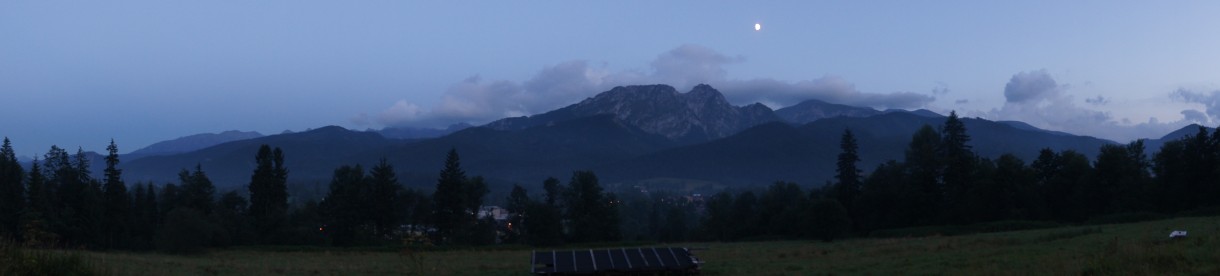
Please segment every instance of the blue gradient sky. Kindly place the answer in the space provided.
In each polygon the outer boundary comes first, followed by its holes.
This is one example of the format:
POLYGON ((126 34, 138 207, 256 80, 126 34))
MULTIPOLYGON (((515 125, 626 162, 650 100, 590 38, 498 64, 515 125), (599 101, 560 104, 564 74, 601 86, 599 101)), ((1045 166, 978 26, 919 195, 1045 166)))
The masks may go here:
POLYGON ((1159 136, 1192 122, 1215 126, 1220 118, 1220 1, 1029 1, 1002 3, 991 1, 812 2, 688 1, 435 1, 14 1, 0 1, 0 136, 11 137, 20 155, 39 155, 51 145, 99 151, 114 137, 124 153, 160 141, 197 133, 242 130, 269 134, 332 125, 358 129, 392 126, 441 126, 458 122, 483 123, 497 118, 542 112, 569 104, 619 84, 667 83, 683 91, 702 81, 714 85, 736 104, 763 102, 776 109, 809 98, 884 108, 922 108, 998 120, 1022 120, 1039 127, 1123 141, 1159 136))

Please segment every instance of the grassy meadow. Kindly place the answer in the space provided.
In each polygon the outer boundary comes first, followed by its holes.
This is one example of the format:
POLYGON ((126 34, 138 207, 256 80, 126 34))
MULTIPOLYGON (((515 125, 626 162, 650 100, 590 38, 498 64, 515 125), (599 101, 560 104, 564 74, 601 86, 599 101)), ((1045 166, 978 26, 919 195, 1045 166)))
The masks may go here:
MULTIPOLYGON (((925 274, 989 275, 1052 275, 1075 274, 1104 275, 1161 275, 1220 274, 1220 217, 1194 217, 1125 224, 1097 225, 957 236, 939 236, 911 238, 855 239, 827 243, 814 241, 775 241, 728 243, 687 243, 680 246, 705 249, 695 253, 706 262, 703 268, 704 275, 808 275, 831 274, 914 275, 925 274), (1174 240, 1167 239, 1170 230, 1189 230, 1189 238, 1174 240)), ((147 253, 85 252, 54 251, 50 254, 71 254, 80 258, 86 265, 103 274, 126 275, 498 275, 528 275, 530 249, 518 247, 499 247, 482 249, 427 251, 328 250, 324 248, 242 249, 215 250, 199 256, 177 256, 147 253)))

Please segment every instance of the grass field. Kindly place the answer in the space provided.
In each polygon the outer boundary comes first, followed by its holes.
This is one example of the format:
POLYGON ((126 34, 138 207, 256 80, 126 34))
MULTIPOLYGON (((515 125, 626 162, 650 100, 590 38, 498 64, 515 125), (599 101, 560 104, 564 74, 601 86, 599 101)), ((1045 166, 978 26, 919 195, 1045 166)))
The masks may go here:
MULTIPOLYGON (((1182 218, 1127 224, 1088 226, 945 237, 857 239, 827 243, 811 241, 795 241, 679 244, 694 248, 708 248, 695 253, 706 262, 702 270, 707 275, 804 275, 837 274, 906 275, 935 274, 980 275, 1052 275, 1075 274, 1106 275, 1161 275, 1220 274, 1220 217, 1182 218), (1166 236, 1174 229, 1189 231, 1190 237, 1171 241, 1166 236)), ((89 265, 110 274, 125 275, 279 275, 528 275, 530 248, 502 248, 490 250, 467 250, 395 252, 303 250, 218 250, 201 256, 171 256, 158 254, 77 252, 89 265)))

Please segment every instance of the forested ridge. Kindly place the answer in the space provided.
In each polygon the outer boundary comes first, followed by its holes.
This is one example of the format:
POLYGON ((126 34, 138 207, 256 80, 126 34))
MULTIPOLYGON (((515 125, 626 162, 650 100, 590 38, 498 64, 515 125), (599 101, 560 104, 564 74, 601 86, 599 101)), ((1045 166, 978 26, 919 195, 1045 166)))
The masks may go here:
POLYGON ((334 169, 325 198, 290 203, 288 180, 293 174, 282 150, 265 144, 251 154, 256 164, 243 193, 236 191, 217 192, 203 165, 180 169, 177 183, 125 183, 115 141, 109 142, 102 179, 92 177, 89 157, 79 149, 75 155, 54 145, 27 169, 18 161, 7 137, 0 151, 0 237, 26 246, 82 248, 100 250, 156 250, 174 253, 194 253, 208 248, 241 245, 321 245, 325 246, 410 245, 438 246, 519 243, 541 246, 586 242, 784 239, 834 239, 851 236, 867 236, 893 229, 1015 221, 1072 224, 1118 216, 1163 215, 1215 212, 1220 197, 1220 134, 1200 127, 1198 133, 1166 143, 1151 157, 1142 140, 1123 145, 1103 145, 1095 158, 1070 150, 1042 150, 1030 163, 1010 153, 991 159, 975 155, 968 130, 954 112, 939 126, 925 125, 912 135, 902 160, 889 160, 867 172, 860 167, 859 145, 850 129, 842 129, 834 182, 801 184, 780 179, 763 190, 728 190, 706 196, 631 189, 605 190, 594 171, 574 171, 566 183, 555 177, 542 180, 542 191, 531 192, 515 184, 501 212, 487 207, 489 189, 484 177, 466 174, 456 148, 446 154, 432 194, 404 187, 385 158, 369 169, 354 164, 334 169))

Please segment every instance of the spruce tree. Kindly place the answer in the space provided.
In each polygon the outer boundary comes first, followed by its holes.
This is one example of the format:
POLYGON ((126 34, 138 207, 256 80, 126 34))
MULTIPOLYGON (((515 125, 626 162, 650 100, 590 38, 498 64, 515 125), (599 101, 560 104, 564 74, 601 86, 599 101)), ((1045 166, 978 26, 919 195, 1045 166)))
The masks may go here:
POLYGON ((375 235, 382 237, 389 237, 403 220, 406 215, 401 212, 402 208, 398 206, 402 200, 400 197, 402 189, 399 183, 395 172, 393 166, 388 163, 385 158, 382 158, 377 165, 372 168, 369 173, 370 194, 368 199, 371 206, 369 211, 373 218, 375 226, 375 235))
POLYGON ((930 125, 925 125, 914 134, 906 152, 905 165, 907 178, 903 180, 905 186, 902 190, 906 190, 911 192, 901 194, 900 202, 904 203, 906 210, 911 214, 906 218, 916 225, 928 225, 937 222, 940 215, 940 208, 943 203, 943 188, 939 182, 941 174, 941 160, 936 154, 941 142, 941 137, 930 125))
POLYGON ((269 145, 263 144, 255 155, 256 168, 253 172, 248 188, 250 196, 250 206, 249 211, 259 237, 265 242, 269 242, 276 237, 287 215, 287 201, 288 197, 286 183, 288 170, 284 167, 284 159, 282 151, 278 147, 273 150, 269 145))
POLYGON ((9 139, 5 136, 2 147, 0 145, 0 239, 5 239, 20 240, 21 224, 21 213, 26 207, 24 179, 24 173, 19 161, 17 159, 9 139))
POLYGON ((374 227, 369 218, 376 215, 370 213, 369 191, 367 179, 361 166, 349 166, 345 165, 335 170, 330 183, 329 192, 321 204, 321 208, 326 224, 324 232, 331 240, 334 245, 343 246, 354 245, 370 236, 369 230, 374 227))
POLYGON ((121 177, 121 170, 116 167, 119 163, 118 149, 113 139, 107 149, 105 176, 103 190, 103 198, 105 207, 104 214, 106 219, 102 222, 105 233, 104 242, 107 247, 120 247, 127 244, 127 238, 130 234, 129 227, 131 221, 129 216, 132 203, 125 184, 121 177))
POLYGON ((433 223, 441 237, 442 243, 447 240, 453 242, 462 242, 457 236, 465 231, 475 223, 475 210, 470 210, 466 201, 469 197, 468 193, 463 189, 467 186, 468 179, 461 167, 460 157, 455 149, 451 149, 447 154, 444 166, 439 175, 435 191, 432 196, 434 205, 433 223))
POLYGON ((36 246, 57 244, 60 238, 54 233, 51 225, 56 222, 55 217, 54 199, 53 190, 49 187, 40 164, 39 159, 35 158, 26 183, 28 199, 27 207, 22 218, 22 237, 26 244, 36 246))
POLYGON ((857 152, 858 146, 855 138, 850 129, 845 129, 840 142, 841 153, 838 156, 836 175, 838 182, 835 188, 835 197, 845 206, 849 209, 852 209, 856 200, 861 195, 861 170, 858 169, 856 164, 861 161, 857 152))
POLYGON ((968 211, 963 208, 970 192, 974 188, 971 184, 975 168, 978 161, 968 143, 971 139, 966 133, 965 125, 957 116, 955 112, 951 112, 943 127, 942 142, 939 149, 944 164, 942 176, 944 191, 945 209, 948 221, 952 223, 963 223, 967 218, 962 212, 968 211))
POLYGON ((194 209, 204 216, 210 216, 214 208, 215 188, 213 184, 203 171, 201 165, 197 165, 194 172, 189 172, 184 169, 179 173, 181 188, 181 192, 179 196, 182 206, 194 209))

